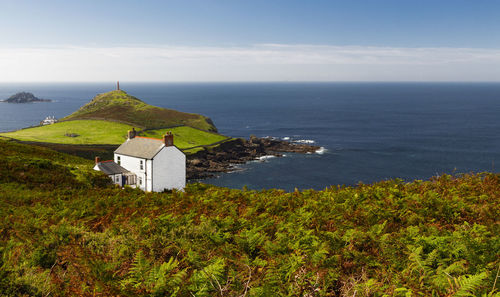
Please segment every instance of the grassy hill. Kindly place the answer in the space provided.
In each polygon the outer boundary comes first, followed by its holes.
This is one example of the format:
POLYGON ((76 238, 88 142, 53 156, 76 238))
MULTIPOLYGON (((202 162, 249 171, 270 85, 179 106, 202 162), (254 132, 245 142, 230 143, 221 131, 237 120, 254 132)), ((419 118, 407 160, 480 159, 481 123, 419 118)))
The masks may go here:
POLYGON ((500 296, 495 280, 500 262, 500 175, 490 173, 466 175, 457 177, 445 175, 426 181, 405 182, 394 180, 353 187, 331 187, 321 191, 306 190, 289 193, 279 190, 252 191, 227 189, 199 184, 188 185, 185 192, 147 193, 130 188, 120 189, 109 184, 107 177, 91 170, 92 162, 46 149, 0 140, 0 296, 341 296, 500 296))
MULTIPOLYGON (((155 137, 161 139, 165 132, 170 131, 174 134, 174 144, 188 154, 198 151, 204 146, 211 146, 231 138, 216 133, 216 128, 209 118, 200 115, 181 112, 149 105, 137 98, 129 95, 125 91, 118 90, 98 95, 90 102, 72 114, 62 119, 56 124, 24 129, 12 132, 0 133, 0 135, 23 141, 65 145, 52 147, 71 152, 69 145, 118 145, 125 141, 128 130, 135 128, 143 136, 155 137)), ((83 148, 85 152, 81 153, 82 147, 75 147, 75 153, 88 157, 88 148, 83 148)))
POLYGON ((181 125, 189 126, 208 131, 217 132, 216 128, 209 118, 196 114, 186 113, 150 105, 133 96, 129 95, 124 91, 118 90, 100 94, 93 98, 91 102, 83 106, 78 110, 70 115, 61 120, 75 120, 90 119, 99 120, 116 121, 146 129, 155 129, 181 125))

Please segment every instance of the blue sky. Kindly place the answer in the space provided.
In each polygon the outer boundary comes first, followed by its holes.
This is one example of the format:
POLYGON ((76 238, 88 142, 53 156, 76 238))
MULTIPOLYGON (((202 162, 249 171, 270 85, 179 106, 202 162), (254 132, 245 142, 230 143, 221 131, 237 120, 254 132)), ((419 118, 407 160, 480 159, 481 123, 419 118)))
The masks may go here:
POLYGON ((122 80, 224 81, 231 80, 251 81, 260 80, 342 80, 415 80, 420 81, 487 80, 498 81, 500 60, 500 1, 425 0, 305 1, 259 1, 217 0, 193 1, 0 1, 0 68, 13 70, 9 76, 0 74, 0 81, 36 80, 74 80, 79 81, 114 80, 116 76, 123 76, 122 80), (28 73, 15 73, 16 65, 27 67, 28 73), (162 72, 161 68, 173 69, 177 74, 162 72))

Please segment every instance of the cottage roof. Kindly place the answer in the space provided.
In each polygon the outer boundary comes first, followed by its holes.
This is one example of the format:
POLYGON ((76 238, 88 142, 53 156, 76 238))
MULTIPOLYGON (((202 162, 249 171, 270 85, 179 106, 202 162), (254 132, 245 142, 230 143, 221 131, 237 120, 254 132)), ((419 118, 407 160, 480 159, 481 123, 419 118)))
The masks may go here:
POLYGON ((121 154, 129 156, 148 159, 152 159, 164 146, 164 142, 160 139, 149 138, 143 137, 134 137, 136 138, 129 139, 117 148, 115 151, 116 154, 121 154))
POLYGON ((113 161, 105 161, 97 163, 97 165, 100 171, 101 171, 108 175, 115 174, 119 174, 126 173, 130 172, 128 170, 122 167, 113 161))

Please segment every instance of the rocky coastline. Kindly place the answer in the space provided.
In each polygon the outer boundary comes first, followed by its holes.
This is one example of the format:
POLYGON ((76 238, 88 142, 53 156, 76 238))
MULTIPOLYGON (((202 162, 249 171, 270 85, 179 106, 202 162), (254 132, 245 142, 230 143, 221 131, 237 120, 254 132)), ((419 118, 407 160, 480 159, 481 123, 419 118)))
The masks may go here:
POLYGON ((217 173, 235 171, 234 164, 242 164, 259 158, 263 156, 270 155, 280 157, 286 152, 301 153, 314 153, 321 147, 312 145, 287 141, 271 138, 259 138, 252 135, 249 140, 238 138, 227 141, 214 148, 206 148, 188 157, 186 176, 188 180, 193 180, 213 177, 217 173))

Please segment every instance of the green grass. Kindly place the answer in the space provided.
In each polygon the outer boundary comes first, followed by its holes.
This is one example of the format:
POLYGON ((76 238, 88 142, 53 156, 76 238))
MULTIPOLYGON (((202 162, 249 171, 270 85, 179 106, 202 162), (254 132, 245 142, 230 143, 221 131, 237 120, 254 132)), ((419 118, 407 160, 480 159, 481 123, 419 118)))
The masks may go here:
POLYGON ((19 130, 14 132, 2 133, 0 135, 24 141, 47 142, 51 143, 72 144, 122 144, 126 139, 127 131, 133 128, 133 126, 125 124, 100 120, 77 120, 61 122, 55 124, 19 130), (73 134, 71 133, 80 135, 76 137, 65 136, 65 134, 73 134))
POLYGON ((201 115, 173 110, 150 105, 133 96, 129 95, 125 92, 121 91, 113 91, 98 95, 88 103, 72 114, 62 119, 65 120, 88 119, 101 120, 112 120, 137 126, 143 129, 157 129, 172 126, 184 125, 193 127, 204 130, 216 132, 216 128, 209 118, 201 115))
POLYGON ((202 145, 208 145, 231 138, 223 135, 202 131, 191 127, 185 126, 177 127, 165 129, 151 130, 147 130, 140 133, 141 136, 156 138, 161 138, 168 130, 174 134, 174 143, 178 148, 184 149, 202 145))
MULTIPOLYGON (((1 136, 8 137, 23 141, 28 141, 52 143, 65 144, 86 144, 90 145, 97 144, 114 144, 119 145, 125 141, 127 133, 133 126, 121 123, 98 120, 75 120, 61 122, 51 125, 19 130, 14 132, 0 133, 1 136), (78 134, 78 137, 73 137, 65 136, 65 134, 78 134)), ((163 129, 142 131, 140 135, 143 136, 161 139, 167 131, 171 131, 174 135, 174 144, 181 149, 188 149, 193 147, 210 145, 231 138, 226 136, 201 130, 186 126, 163 129)), ((195 148, 186 152, 189 154, 195 152, 203 148, 195 148)), ((134 127, 138 130, 140 128, 134 127)))

